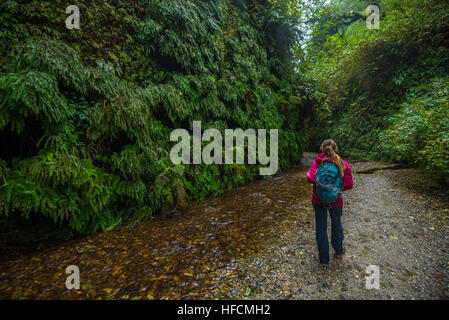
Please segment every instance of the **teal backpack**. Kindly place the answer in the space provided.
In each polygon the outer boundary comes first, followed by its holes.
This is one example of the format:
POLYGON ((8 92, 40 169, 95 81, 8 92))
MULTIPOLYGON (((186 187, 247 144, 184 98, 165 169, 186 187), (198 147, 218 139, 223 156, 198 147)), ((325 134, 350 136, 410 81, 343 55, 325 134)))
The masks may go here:
POLYGON ((315 175, 314 192, 320 201, 322 203, 327 206, 336 201, 340 197, 342 196, 342 190, 341 185, 342 181, 340 173, 337 166, 335 164, 327 162, 319 164, 315 175))

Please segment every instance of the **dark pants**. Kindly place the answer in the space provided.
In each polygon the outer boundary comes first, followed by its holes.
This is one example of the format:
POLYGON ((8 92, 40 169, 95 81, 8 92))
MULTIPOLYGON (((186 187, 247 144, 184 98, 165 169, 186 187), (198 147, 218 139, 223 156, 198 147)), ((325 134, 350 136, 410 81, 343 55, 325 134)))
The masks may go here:
MULTIPOLYGON (((323 263, 329 263, 329 244, 327 232, 327 213, 328 209, 321 205, 313 204, 315 212, 316 230, 316 239, 318 247, 320 262, 323 263)), ((344 237, 343 228, 341 221, 342 213, 342 207, 330 207, 329 211, 331 219, 331 243, 334 250, 336 254, 343 254, 343 241, 344 237)))

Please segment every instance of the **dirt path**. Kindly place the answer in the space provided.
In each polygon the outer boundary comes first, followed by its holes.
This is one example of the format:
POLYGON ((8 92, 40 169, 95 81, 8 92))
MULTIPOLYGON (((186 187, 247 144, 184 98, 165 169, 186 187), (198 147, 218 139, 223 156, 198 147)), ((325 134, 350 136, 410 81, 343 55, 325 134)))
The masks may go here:
MULTIPOLYGON (((256 256, 247 262, 242 270, 247 276, 246 294, 251 299, 449 299, 449 212, 448 205, 441 202, 441 197, 429 195, 431 183, 426 175, 408 169, 376 171, 372 174, 357 174, 356 172, 383 165, 371 162, 359 162, 351 165, 354 175, 354 189, 345 193, 343 220, 346 254, 343 260, 331 258, 329 267, 319 266, 318 261, 313 223, 309 224, 309 228, 291 226, 271 247, 266 256, 256 256), (378 265, 380 273, 380 289, 367 290, 365 268, 370 265, 378 265)), ((309 220, 313 222, 313 214, 310 209, 309 220)))
MULTIPOLYGON (((442 201, 430 188, 431 184, 427 176, 408 169, 375 171, 369 175, 356 173, 385 165, 371 162, 351 163, 355 188, 344 195, 343 225, 345 230, 345 245, 347 254, 343 260, 331 259, 329 267, 324 268, 318 264, 314 225, 314 216, 310 201, 312 186, 306 182, 305 168, 294 168, 273 177, 247 184, 217 197, 191 203, 186 212, 179 212, 166 218, 160 217, 141 222, 131 228, 121 227, 117 230, 97 234, 47 246, 39 246, 22 251, 17 248, 0 248, 0 299, 266 299, 449 299, 449 204, 442 201), (66 269, 71 264, 80 268, 81 286, 80 290, 69 290, 65 287, 66 269), (370 265, 377 265, 380 271, 380 289, 367 290, 365 286, 365 268, 370 265)), ((310 165, 312 154, 304 158, 304 166, 310 165)))

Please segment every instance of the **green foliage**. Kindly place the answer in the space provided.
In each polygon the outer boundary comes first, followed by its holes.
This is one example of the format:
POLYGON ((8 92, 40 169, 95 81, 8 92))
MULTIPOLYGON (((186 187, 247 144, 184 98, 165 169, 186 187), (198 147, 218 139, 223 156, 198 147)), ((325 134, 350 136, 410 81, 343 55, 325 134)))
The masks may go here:
MULTIPOLYGON (((309 141, 310 148, 319 146, 320 140, 331 137, 338 142, 344 155, 351 157, 394 160, 378 146, 386 130, 391 126, 392 130, 398 130, 396 121, 401 122, 404 127, 410 115, 409 129, 420 122, 435 121, 427 119, 423 113, 411 117, 411 108, 403 105, 414 105, 413 88, 427 86, 431 79, 445 77, 449 70, 449 45, 447 34, 449 23, 449 3, 445 1, 417 1, 384 0, 377 2, 381 13, 380 30, 367 29, 365 23, 366 17, 365 6, 370 3, 348 0, 326 6, 317 13, 310 43, 306 50, 309 54, 307 64, 307 74, 313 79, 324 96, 315 111, 311 135, 314 138, 309 141)), ((408 152, 419 150, 444 154, 444 140, 436 135, 424 133, 422 145, 409 148, 415 141, 406 141, 407 137, 403 135, 398 136, 393 149, 397 151, 402 148, 408 152)), ((401 161, 406 161, 412 164, 423 165, 436 169, 438 165, 414 160, 421 155, 400 153, 401 161)), ((421 134, 412 129, 409 134, 421 134)), ((442 113, 435 111, 434 115, 442 113)))
POLYGON ((387 130, 380 135, 382 144, 381 142, 379 149, 393 160, 412 163, 425 168, 445 177, 449 177, 449 77, 433 79, 429 84, 427 84, 412 88, 407 96, 406 101, 402 104, 400 112, 389 119, 392 124, 387 130))
POLYGON ((0 129, 2 129, 8 124, 10 124, 11 130, 15 131, 19 134, 24 130, 24 119, 31 114, 40 120, 57 123, 66 120, 70 113, 66 99, 59 92, 57 88, 57 83, 54 77, 42 72, 29 70, 31 71, 21 71, 17 73, 9 73, 3 74, 0 78, 0 89, 2 93, 2 107, 0 115, 0 129))
POLYGON ((202 120, 203 130, 213 127, 223 131, 227 128, 280 128, 280 169, 285 168, 299 161, 305 143, 303 102, 309 93, 300 86, 305 80, 293 72, 290 49, 297 33, 294 27, 295 7, 291 4, 257 2, 257 15, 252 10, 255 1, 234 0, 206 1, 195 0, 157 1, 137 1, 114 0, 106 2, 78 1, 81 14, 80 30, 67 30, 64 23, 66 2, 60 1, 8 1, 1 3, 0 24, 0 60, 4 67, 0 71, 0 123, 2 150, 0 154, 0 213, 7 215, 44 215, 81 233, 109 230, 126 220, 133 222, 159 212, 168 213, 171 209, 184 207, 187 199, 199 199, 222 192, 258 177, 257 166, 241 165, 204 165, 174 166, 169 159, 170 133, 175 128, 191 129, 194 120, 202 120), (255 15, 265 21, 262 29, 254 19, 255 15))

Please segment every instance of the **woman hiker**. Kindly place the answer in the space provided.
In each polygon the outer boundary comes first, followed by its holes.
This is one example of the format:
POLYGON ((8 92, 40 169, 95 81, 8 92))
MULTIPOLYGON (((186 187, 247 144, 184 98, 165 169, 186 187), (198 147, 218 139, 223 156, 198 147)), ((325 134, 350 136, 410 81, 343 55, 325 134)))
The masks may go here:
POLYGON ((353 188, 353 181, 350 167, 348 163, 342 160, 338 153, 338 146, 333 140, 329 139, 323 142, 320 148, 322 153, 316 156, 309 170, 306 174, 309 183, 314 183, 314 190, 312 198, 312 203, 315 211, 316 231, 316 239, 318 247, 320 263, 327 265, 329 262, 329 245, 327 231, 327 212, 328 210, 331 218, 331 244, 335 252, 335 257, 341 259, 345 251, 343 245, 344 234, 341 221, 343 204, 341 192, 353 188))

